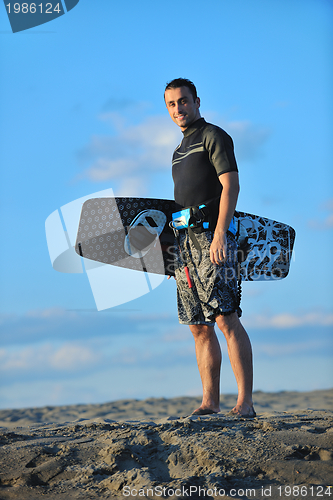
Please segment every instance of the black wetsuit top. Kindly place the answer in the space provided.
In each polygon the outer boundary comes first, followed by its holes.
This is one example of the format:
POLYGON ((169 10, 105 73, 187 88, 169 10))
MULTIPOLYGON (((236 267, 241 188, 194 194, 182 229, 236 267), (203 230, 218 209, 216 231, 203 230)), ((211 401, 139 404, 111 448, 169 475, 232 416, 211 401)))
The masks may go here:
POLYGON ((176 149, 173 155, 172 166, 172 174, 174 182, 174 197, 176 202, 183 207, 193 206, 197 206, 220 196, 222 191, 222 186, 218 178, 223 173, 234 171, 238 171, 234 150, 232 138, 222 129, 217 126, 207 123, 204 118, 200 118, 192 124, 183 132, 184 137, 181 143, 176 149))

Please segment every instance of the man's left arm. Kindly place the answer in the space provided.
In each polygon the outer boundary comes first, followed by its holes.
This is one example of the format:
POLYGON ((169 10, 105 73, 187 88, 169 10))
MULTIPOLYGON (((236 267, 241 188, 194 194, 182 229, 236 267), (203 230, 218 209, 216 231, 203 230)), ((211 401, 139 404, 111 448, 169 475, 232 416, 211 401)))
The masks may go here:
POLYGON ((234 171, 223 173, 218 177, 223 187, 219 205, 219 214, 217 223, 214 234, 213 240, 210 249, 210 258, 213 263, 218 265, 225 259, 227 258, 227 240, 226 235, 236 207, 239 191, 240 190, 238 172, 234 171))

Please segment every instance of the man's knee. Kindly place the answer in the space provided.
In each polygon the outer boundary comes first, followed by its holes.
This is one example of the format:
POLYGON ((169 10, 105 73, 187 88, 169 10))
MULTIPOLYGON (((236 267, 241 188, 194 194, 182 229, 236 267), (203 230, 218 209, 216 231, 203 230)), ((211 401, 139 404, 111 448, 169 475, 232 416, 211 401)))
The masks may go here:
POLYGON ((224 335, 228 335, 235 330, 240 323, 237 313, 236 312, 231 314, 225 315, 218 315, 215 319, 219 329, 221 330, 224 335))
POLYGON ((199 338, 199 336, 202 340, 204 338, 208 338, 214 335, 215 335, 214 327, 212 326, 201 324, 197 324, 199 325, 190 325, 190 329, 194 337, 195 338, 199 338))

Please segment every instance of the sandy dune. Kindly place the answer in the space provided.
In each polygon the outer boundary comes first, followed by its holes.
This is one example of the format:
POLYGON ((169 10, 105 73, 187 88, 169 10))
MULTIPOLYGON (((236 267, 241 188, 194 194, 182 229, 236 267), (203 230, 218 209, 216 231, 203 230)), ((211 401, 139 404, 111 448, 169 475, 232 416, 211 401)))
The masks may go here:
POLYGON ((333 498, 332 482, 333 478, 333 390, 307 392, 255 393, 254 398, 257 417, 253 419, 240 419, 226 415, 235 403, 235 395, 221 397, 222 409, 219 415, 199 417, 188 416, 200 403, 200 398, 149 399, 143 401, 125 400, 102 404, 36 408, 0 411, 1 468, 0 477, 0 500, 53 499, 57 500, 129 498, 264 498, 280 499, 333 498))

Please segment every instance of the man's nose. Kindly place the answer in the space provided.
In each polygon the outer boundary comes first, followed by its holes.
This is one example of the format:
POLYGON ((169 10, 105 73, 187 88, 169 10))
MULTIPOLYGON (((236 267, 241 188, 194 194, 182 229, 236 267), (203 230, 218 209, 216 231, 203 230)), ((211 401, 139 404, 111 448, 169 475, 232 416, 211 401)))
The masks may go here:
POLYGON ((182 104, 180 103, 176 103, 176 111, 177 113, 182 110, 182 104))

